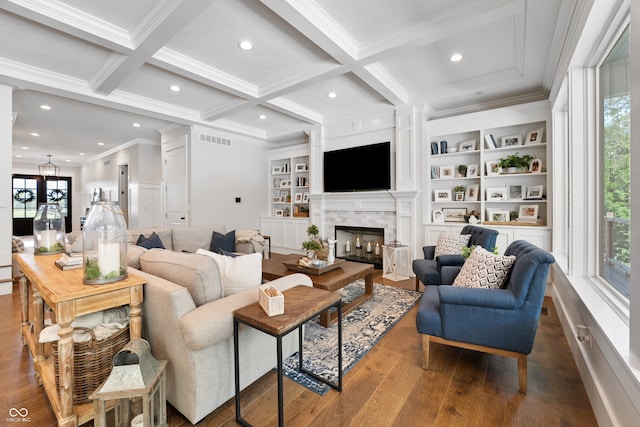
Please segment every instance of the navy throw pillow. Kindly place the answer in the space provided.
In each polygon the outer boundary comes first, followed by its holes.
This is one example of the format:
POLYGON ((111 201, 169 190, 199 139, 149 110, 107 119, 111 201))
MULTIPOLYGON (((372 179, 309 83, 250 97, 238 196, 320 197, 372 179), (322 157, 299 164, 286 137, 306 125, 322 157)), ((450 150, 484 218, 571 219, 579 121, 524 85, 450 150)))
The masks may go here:
POLYGON ((213 252, 219 253, 219 250, 223 250, 229 252, 233 252, 235 249, 235 229, 226 234, 222 234, 218 232, 214 231, 212 235, 212 239, 210 245, 210 251, 213 252))
POLYGON ((141 234, 137 240, 136 245, 149 249, 156 248, 165 249, 164 245, 163 245, 161 240, 158 235, 154 232, 148 237, 148 238, 141 234))

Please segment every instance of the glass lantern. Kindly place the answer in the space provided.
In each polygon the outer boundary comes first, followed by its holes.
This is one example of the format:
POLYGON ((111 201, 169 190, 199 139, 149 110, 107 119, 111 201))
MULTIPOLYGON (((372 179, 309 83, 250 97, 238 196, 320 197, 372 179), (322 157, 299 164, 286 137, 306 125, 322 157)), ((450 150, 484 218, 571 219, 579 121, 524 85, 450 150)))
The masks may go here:
POLYGON ((124 213, 117 202, 101 201, 93 202, 83 228, 83 282, 87 284, 103 284, 118 281, 127 277, 127 257, 126 252, 127 246, 127 227, 124 218, 124 213))
POLYGON ((56 203, 47 203, 40 205, 33 221, 34 249, 34 253, 38 255, 45 255, 61 253, 65 250, 65 221, 60 206, 56 203))

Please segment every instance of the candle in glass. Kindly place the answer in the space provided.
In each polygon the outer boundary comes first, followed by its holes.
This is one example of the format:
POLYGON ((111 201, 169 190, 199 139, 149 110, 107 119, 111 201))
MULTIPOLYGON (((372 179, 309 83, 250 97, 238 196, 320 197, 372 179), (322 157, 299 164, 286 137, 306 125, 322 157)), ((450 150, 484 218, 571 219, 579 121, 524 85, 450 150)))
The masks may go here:
POLYGON ((100 270, 100 274, 103 278, 111 273, 115 272, 115 276, 120 276, 120 247, 119 243, 100 242, 98 245, 98 265, 100 270))
POLYGON ((371 253, 372 251, 372 246, 370 240, 368 243, 367 241, 367 245, 366 249, 367 253, 371 253))
POLYGON ((351 250, 350 242, 349 239, 346 243, 345 248, 345 252, 350 252, 351 250))
POLYGON ((48 252, 52 246, 54 246, 57 242, 57 230, 41 230, 40 233, 40 247, 45 248, 48 252))
POLYGON ((380 255, 380 248, 379 243, 376 243, 375 252, 376 255, 380 255))

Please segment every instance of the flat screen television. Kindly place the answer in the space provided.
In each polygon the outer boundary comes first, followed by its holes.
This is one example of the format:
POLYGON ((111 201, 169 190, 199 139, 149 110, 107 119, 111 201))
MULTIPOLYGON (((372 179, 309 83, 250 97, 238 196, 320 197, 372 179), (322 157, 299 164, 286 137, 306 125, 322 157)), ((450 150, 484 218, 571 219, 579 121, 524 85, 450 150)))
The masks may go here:
POLYGON ((391 190, 391 166, 390 141, 385 142, 337 150, 324 152, 323 174, 324 182, 324 192, 347 192, 391 190))

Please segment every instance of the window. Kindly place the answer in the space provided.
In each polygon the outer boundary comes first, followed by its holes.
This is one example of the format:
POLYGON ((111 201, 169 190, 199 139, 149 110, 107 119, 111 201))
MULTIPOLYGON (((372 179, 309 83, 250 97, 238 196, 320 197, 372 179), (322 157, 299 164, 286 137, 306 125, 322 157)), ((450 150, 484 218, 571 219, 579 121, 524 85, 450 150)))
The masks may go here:
POLYGON ((630 101, 629 28, 627 27, 607 56, 599 70, 600 91, 599 95, 601 116, 600 121, 601 128, 600 143, 601 192, 599 198, 601 215, 600 234, 600 276, 622 295, 629 299, 630 266, 630 101))

